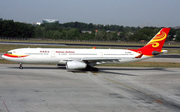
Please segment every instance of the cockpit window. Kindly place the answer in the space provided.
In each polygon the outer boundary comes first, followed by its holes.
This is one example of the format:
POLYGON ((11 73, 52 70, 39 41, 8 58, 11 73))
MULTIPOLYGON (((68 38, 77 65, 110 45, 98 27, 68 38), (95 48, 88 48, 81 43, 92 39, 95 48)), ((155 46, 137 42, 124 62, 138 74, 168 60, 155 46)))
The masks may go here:
POLYGON ((8 52, 5 54, 12 54, 12 52, 8 52))

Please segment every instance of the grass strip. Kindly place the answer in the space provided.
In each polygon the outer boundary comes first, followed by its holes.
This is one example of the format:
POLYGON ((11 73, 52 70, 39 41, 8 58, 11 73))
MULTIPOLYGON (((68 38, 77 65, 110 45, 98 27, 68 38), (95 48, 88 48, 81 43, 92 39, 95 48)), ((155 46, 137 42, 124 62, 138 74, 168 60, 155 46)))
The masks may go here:
MULTIPOLYGON (((173 68, 180 68, 180 63, 166 62, 132 62, 134 63, 119 64, 107 64, 97 65, 100 66, 107 66, 122 67, 158 67, 173 68)), ((0 64, 17 64, 17 63, 5 60, 6 59, 0 59, 0 64)), ((39 64, 40 65, 56 65, 54 64, 39 64)), ((35 65, 39 65, 37 64, 35 64, 35 65)))
POLYGON ((168 62, 144 62, 140 61, 140 62, 127 63, 123 64, 103 64, 103 66, 108 66, 123 67, 159 67, 174 68, 180 68, 180 63, 168 62))
MULTIPOLYGON (((12 40, 4 39, 0 39, 0 41, 4 42, 8 42, 6 41, 11 42, 31 42, 46 43, 65 43, 69 44, 67 43, 72 44, 93 44, 108 45, 140 45, 144 46, 148 41, 143 43, 139 42, 125 42, 121 41, 123 42, 119 42, 113 41, 115 42, 111 41, 95 41, 79 40, 80 41, 76 40, 49 40, 51 39, 43 40, 39 40, 35 38, 33 38, 37 40, 12 40)), ((164 46, 179 46, 178 44, 176 45, 171 45, 170 43, 170 45, 167 43, 166 42, 164 46)))

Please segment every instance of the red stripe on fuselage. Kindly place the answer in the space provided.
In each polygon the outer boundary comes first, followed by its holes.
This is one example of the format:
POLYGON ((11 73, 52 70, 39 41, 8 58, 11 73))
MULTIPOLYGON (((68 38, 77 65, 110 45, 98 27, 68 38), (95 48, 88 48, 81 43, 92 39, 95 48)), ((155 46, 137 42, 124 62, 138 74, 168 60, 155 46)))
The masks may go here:
POLYGON ((20 58, 30 56, 28 55, 18 55, 8 54, 4 54, 4 56, 15 58, 20 58))

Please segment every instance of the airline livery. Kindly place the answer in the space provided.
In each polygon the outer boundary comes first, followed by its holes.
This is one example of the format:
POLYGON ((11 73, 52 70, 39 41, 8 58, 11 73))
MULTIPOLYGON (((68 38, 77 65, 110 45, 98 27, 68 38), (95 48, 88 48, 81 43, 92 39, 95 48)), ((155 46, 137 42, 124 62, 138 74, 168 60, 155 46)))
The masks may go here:
POLYGON ((96 48, 90 49, 72 49, 66 48, 68 49, 62 48, 26 48, 14 49, 7 52, 6 54, 2 55, 3 58, 10 61, 16 62, 20 64, 19 68, 22 69, 22 64, 27 63, 49 63, 64 64, 68 70, 83 69, 95 71, 98 71, 98 68, 93 67, 98 64, 113 63, 125 63, 134 62, 146 59, 158 55, 162 53, 167 52, 167 50, 162 50, 165 41, 170 30, 170 28, 162 28, 144 47, 137 49, 94 49, 96 48))

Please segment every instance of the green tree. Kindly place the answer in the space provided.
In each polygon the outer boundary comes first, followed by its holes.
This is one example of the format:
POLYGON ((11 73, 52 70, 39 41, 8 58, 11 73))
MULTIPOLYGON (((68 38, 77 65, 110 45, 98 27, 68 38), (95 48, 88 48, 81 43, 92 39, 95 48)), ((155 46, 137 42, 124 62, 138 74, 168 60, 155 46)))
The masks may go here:
POLYGON ((15 26, 14 21, 12 20, 4 20, 2 26, 2 36, 9 37, 16 37, 17 35, 14 28, 15 26))
POLYGON ((115 36, 111 33, 107 33, 106 36, 106 40, 109 41, 113 40, 113 36, 115 36))
POLYGON ((46 32, 42 35, 46 38, 52 38, 54 34, 54 31, 51 30, 46 32))
POLYGON ((88 29, 90 30, 94 29, 94 25, 91 23, 88 24, 88 29))
POLYGON ((129 36, 129 40, 132 41, 148 40, 152 38, 155 34, 154 29, 156 28, 152 27, 145 27, 137 31, 132 35, 129 36))
POLYGON ((176 36, 176 30, 172 28, 171 29, 169 33, 169 35, 167 39, 167 40, 172 41, 174 37, 175 34, 176 36))
POLYGON ((14 22, 13 20, 2 20, 1 18, 0 22, 1 30, 1 36, 8 37, 34 37, 35 31, 35 27, 33 25, 29 24, 22 23, 18 22, 14 22))
POLYGON ((176 41, 180 42, 180 31, 178 31, 176 37, 176 41))
POLYGON ((61 39, 61 35, 62 36, 60 32, 57 30, 55 31, 54 32, 52 38, 55 39, 61 39))
POLYGON ((93 39, 98 40, 102 40, 100 41, 105 40, 106 34, 106 32, 104 31, 99 31, 95 34, 95 38, 93 39))
POLYGON ((36 26, 35 29, 35 37, 41 38, 42 36, 43 38, 43 31, 44 33, 43 27, 39 26, 36 26))
POLYGON ((3 20, 4 19, 0 18, 0 36, 2 36, 2 30, 3 20))

